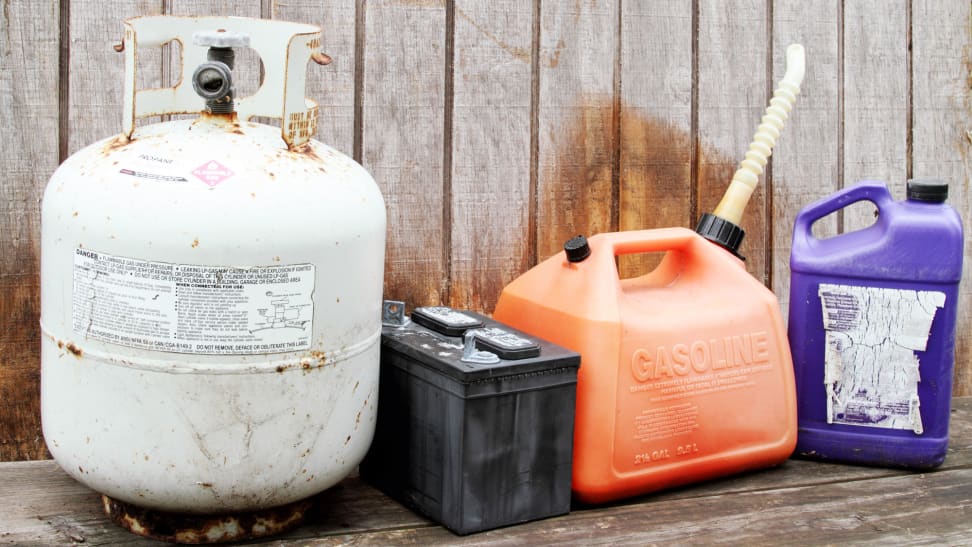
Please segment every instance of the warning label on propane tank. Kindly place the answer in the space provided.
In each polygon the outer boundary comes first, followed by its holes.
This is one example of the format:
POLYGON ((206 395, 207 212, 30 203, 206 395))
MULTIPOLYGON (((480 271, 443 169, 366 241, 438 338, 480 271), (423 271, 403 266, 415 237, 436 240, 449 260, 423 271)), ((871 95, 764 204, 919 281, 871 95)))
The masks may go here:
POLYGON ((130 347, 170 352, 204 354, 248 354, 281 353, 311 348, 315 267, 311 264, 280 265, 245 268, 164 263, 117 256, 80 248, 75 250, 73 280, 73 331, 88 338, 130 347))

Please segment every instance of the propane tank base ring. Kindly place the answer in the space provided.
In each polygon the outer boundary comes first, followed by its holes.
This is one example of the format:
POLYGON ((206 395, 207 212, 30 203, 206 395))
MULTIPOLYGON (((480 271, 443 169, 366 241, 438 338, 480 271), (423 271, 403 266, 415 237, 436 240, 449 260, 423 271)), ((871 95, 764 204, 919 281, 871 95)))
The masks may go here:
POLYGON ((197 544, 212 544, 261 538, 286 532, 301 524, 313 505, 313 497, 281 506, 249 512, 218 515, 204 515, 166 512, 147 509, 102 495, 103 508, 107 516, 117 525, 137 535, 170 542, 197 544))

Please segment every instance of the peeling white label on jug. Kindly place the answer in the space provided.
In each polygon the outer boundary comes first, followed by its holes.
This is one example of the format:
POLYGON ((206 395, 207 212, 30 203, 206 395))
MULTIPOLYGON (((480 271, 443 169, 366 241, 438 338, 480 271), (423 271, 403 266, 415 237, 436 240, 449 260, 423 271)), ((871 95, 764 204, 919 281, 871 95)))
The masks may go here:
POLYGON ((311 347, 315 266, 311 264, 276 265, 245 268, 165 263, 118 256, 80 248, 74 254, 73 331, 88 338, 129 347, 180 353, 240 355, 289 352, 307 349, 311 347))
POLYGON ((922 291, 830 284, 821 284, 817 292, 821 300, 825 333, 825 381, 827 397, 827 421, 831 423, 908 430, 920 435, 923 431, 918 390, 920 379, 919 360, 915 352, 925 351, 934 315, 945 303, 945 293, 937 291, 922 291))

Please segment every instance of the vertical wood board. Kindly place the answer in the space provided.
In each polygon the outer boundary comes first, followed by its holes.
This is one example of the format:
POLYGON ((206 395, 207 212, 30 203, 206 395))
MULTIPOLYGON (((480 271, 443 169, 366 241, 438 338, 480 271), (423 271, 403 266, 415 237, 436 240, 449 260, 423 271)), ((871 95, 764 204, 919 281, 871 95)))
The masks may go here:
POLYGON ((59 136, 58 104, 59 12, 57 3, 36 1, 4 2, 0 22, 0 117, 5 125, 0 135, 0 172, 4 173, 0 186, 0 461, 46 457, 39 415, 39 277, 40 201, 47 181, 58 164, 59 136))
POLYGON ((958 396, 972 393, 972 279, 969 260, 972 255, 972 239, 968 236, 972 225, 972 193, 969 188, 972 165, 969 131, 972 127, 970 91, 969 56, 972 52, 972 4, 965 0, 914 0, 912 5, 913 81, 913 176, 941 178, 949 184, 949 203, 962 217, 966 235, 964 246, 965 263, 958 302, 945 304, 957 306, 956 347, 953 393, 958 396))
MULTIPOLYGON (((839 50, 840 0, 817 0, 810 2, 798 0, 775 0, 773 10, 774 90, 785 73, 785 50, 790 43, 802 43, 806 54, 806 72, 799 96, 771 158, 772 180, 772 205, 771 216, 773 227, 771 275, 772 288, 779 299, 784 319, 788 313, 790 276, 789 259, 795 217, 803 207, 836 191, 839 187, 838 165, 840 120, 839 103, 839 50)), ((836 216, 821 219, 814 233, 823 236, 835 235, 837 227, 836 216)))
POLYGON ((458 0, 455 5, 451 171, 451 285, 449 289, 449 305, 457 308, 492 311, 503 287, 530 266, 529 221, 533 204, 530 199, 530 161, 531 77, 533 10, 530 4, 513 0, 485 3, 472 0, 458 0))
MULTIPOLYGON (((122 130, 122 106, 124 71, 124 54, 113 50, 114 45, 121 43, 124 32, 124 19, 142 15, 159 15, 163 13, 163 0, 123 0, 115 2, 104 2, 96 0, 71 0, 70 5, 69 84, 69 99, 68 112, 61 112, 61 116, 68 118, 68 154, 72 154, 82 148, 102 139, 119 134, 122 130)), ((138 63, 138 87, 157 87, 161 85, 162 48, 152 49, 139 50, 138 63)))
MULTIPOLYGON (((767 2, 760 0, 699 0, 698 65, 698 137, 702 153, 711 145, 716 151, 715 157, 700 153, 698 160, 698 214, 713 211, 727 188, 732 176, 747 150, 768 102, 767 60, 770 53, 767 42, 767 2)), ((766 196, 767 178, 763 174, 742 216, 741 227, 747 232, 739 252, 747 258, 746 269, 765 284, 769 280, 765 254, 772 228, 766 224, 766 196)))
POLYGON ((541 2, 539 62, 538 166, 537 257, 540 261, 560 251, 564 242, 577 234, 591 235, 616 229, 614 184, 617 149, 615 93, 615 77, 618 37, 618 0, 601 2, 541 2))
MULTIPOLYGON (((844 179, 841 186, 846 187, 865 179, 876 179, 887 182, 895 199, 903 199, 907 174, 909 86, 908 59, 908 6, 906 0, 862 0, 845 3, 843 65, 844 179)), ((874 223, 873 206, 844 209, 844 231, 848 232, 874 223)))
POLYGON ((376 179, 384 195, 388 221, 385 267, 385 296, 389 298, 406 301, 409 306, 440 304, 445 290, 448 267, 444 260, 443 231, 444 194, 443 190, 445 26, 445 2, 430 0, 411 5, 387 0, 362 3, 365 31, 362 102, 362 163, 376 179))
MULTIPOLYGON (((693 50, 694 33, 692 3, 677 0, 662 2, 623 2, 621 6, 620 97, 620 165, 619 230, 636 230, 679 226, 692 228, 697 220, 693 218, 691 165, 693 154, 692 122, 693 50)), ((657 262, 646 256, 627 256, 620 259, 619 268, 623 278, 645 273, 657 262)))

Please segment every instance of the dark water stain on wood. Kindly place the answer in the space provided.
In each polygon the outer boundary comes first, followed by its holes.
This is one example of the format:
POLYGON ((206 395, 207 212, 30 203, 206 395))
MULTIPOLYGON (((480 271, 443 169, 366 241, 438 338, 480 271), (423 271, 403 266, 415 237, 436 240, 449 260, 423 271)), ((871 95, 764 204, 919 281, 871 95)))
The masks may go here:
POLYGON ((537 258, 541 261, 561 250, 563 242, 577 234, 590 234, 611 231, 616 228, 612 208, 615 192, 614 172, 616 167, 617 147, 614 102, 611 97, 588 97, 580 97, 577 102, 583 106, 572 108, 558 135, 549 136, 556 144, 555 150, 541 151, 539 162, 537 229, 537 258))
MULTIPOLYGON (((539 159, 539 171, 536 233, 522 235, 536 240, 536 261, 542 261, 561 250, 564 242, 578 234, 591 235, 608 231, 650 229, 676 226, 693 228, 700 211, 692 177, 694 160, 709 165, 734 165, 735 159, 706 144, 695 144, 688 130, 663 119, 647 115, 644 110, 622 104, 617 106, 611 96, 586 96, 575 102, 581 105, 569 112, 552 149, 545 151, 539 159)), ((485 261, 463 276, 453 276, 451 295, 470 295, 460 302, 456 296, 447 304, 457 308, 491 312, 504 286, 534 265, 527 253, 529 246, 524 245, 520 256, 512 256, 507 264, 496 265, 485 261)), ((650 255, 623 256, 619 261, 621 277, 629 277, 650 271, 661 257, 650 255)), ((712 187, 726 188, 731 172, 723 180, 706 183, 712 187)), ((486 234, 476 246, 489 248, 486 234)), ((509 223, 518 230, 520 223, 509 223)))
POLYGON ((0 461, 39 459, 50 457, 45 447, 41 432, 39 395, 40 389, 39 346, 39 280, 36 271, 22 274, 0 277, 0 439, 0 461))
MULTIPOLYGON (((538 237, 538 260, 560 251, 565 240, 578 234, 590 235, 610 231, 680 227, 693 228, 702 210, 695 189, 699 185, 719 191, 716 202, 728 184, 736 159, 704 143, 694 143, 689 131, 670 122, 647 114, 641 109, 623 104, 615 107, 612 97, 586 97, 581 101, 583 105, 565 124, 563 144, 548 158, 542 161, 538 237), (700 180, 692 180, 692 161, 705 165, 730 165, 728 175, 711 169, 700 174, 700 180)), ((647 272, 659 259, 649 256, 627 256, 619 261, 622 278, 647 272)))

